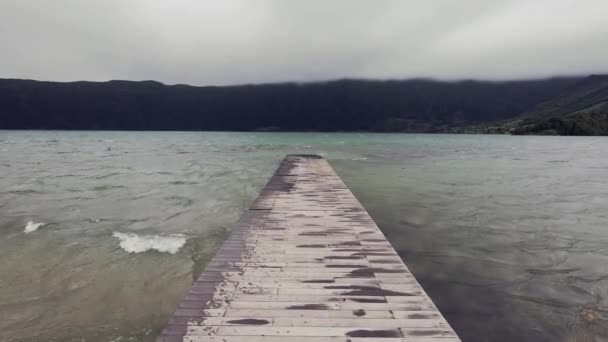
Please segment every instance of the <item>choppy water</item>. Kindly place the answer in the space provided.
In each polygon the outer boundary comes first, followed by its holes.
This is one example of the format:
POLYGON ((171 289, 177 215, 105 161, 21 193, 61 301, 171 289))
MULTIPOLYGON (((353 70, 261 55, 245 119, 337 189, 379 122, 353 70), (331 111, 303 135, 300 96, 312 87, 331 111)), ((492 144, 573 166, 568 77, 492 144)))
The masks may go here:
POLYGON ((369 211, 464 341, 608 341, 608 138, 429 135, 231 133, 119 132, 24 132, 0 131, 0 341, 150 341, 244 210, 253 199, 286 153, 323 153, 369 211))

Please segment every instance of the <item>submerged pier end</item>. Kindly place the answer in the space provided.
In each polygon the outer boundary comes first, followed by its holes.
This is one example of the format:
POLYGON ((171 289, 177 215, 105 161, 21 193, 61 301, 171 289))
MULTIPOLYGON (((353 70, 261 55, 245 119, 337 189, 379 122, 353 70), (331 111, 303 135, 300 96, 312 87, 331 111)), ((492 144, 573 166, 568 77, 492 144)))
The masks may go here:
POLYGON ((381 341, 386 342, 455 342, 460 340, 362 206, 323 157, 310 155, 288 155, 252 206, 243 215, 238 226, 194 284, 158 338, 158 342, 186 341, 191 342, 215 341, 230 342, 357 342, 381 341))

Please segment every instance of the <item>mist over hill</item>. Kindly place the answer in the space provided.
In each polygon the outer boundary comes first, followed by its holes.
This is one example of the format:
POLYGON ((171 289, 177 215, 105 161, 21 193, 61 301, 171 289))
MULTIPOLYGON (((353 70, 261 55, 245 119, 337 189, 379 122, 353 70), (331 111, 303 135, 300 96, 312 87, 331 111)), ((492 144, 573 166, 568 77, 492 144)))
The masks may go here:
POLYGON ((361 80, 342 80, 314 83, 290 83, 213 87, 197 87, 185 85, 166 85, 152 81, 71 82, 67 83, 12 79, 0 79, 0 129, 126 130, 287 131, 368 131, 391 132, 450 132, 457 128, 493 122, 502 122, 532 111, 558 96, 563 96, 586 79, 579 77, 565 77, 537 80, 497 82, 479 81, 448 82, 422 79, 385 81, 361 80))

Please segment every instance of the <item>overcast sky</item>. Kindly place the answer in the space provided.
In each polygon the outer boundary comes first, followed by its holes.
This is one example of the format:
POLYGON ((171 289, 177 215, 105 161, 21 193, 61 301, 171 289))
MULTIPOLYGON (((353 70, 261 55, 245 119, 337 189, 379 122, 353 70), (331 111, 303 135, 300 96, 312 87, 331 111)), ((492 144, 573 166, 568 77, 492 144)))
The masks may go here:
POLYGON ((429 77, 444 79, 512 79, 608 72, 608 0, 273 0, 0 0, 0 77, 28 78, 57 81, 126 79, 133 80, 151 79, 171 84, 182 83, 198 85, 323 80, 347 77, 360 78, 396 78, 429 77))

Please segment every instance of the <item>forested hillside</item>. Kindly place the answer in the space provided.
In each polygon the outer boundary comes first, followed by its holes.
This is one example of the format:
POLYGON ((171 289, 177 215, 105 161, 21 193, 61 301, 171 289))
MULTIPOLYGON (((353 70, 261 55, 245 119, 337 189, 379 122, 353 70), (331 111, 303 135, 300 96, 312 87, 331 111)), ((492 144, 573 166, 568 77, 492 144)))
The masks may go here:
POLYGON ((554 78, 543 80, 500 82, 464 81, 458 82, 445 82, 421 79, 396 81, 343 80, 319 83, 295 83, 210 87, 198 87, 183 85, 165 85, 152 81, 135 82, 125 81, 61 83, 11 79, 0 79, 0 129, 128 130, 224 130, 243 131, 266 130, 297 131, 375 131, 408 132, 446 132, 453 128, 512 118, 557 95, 580 80, 579 78, 554 78))

